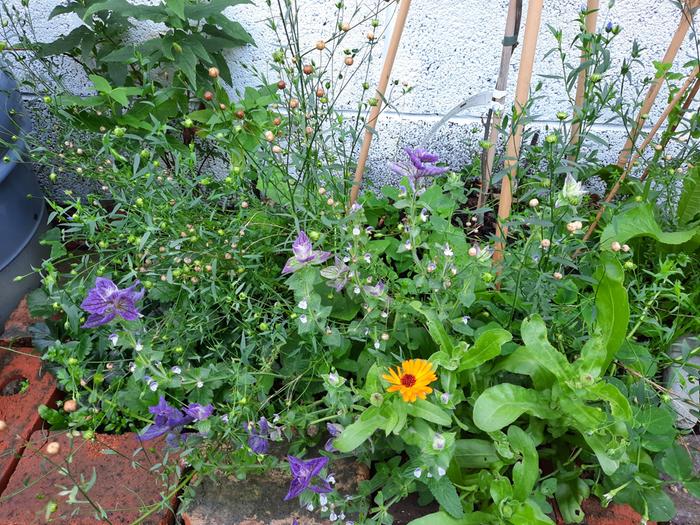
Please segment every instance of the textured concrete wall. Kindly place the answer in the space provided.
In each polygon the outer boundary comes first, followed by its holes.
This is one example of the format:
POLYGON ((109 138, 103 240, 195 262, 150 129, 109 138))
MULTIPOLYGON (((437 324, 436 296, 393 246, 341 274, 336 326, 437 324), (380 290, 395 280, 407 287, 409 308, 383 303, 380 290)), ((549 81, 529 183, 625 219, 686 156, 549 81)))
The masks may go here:
MULTIPOLYGON (((493 89, 498 69, 508 0, 414 0, 392 77, 413 86, 413 91, 399 100, 393 109, 382 116, 372 151, 370 165, 373 178, 382 182, 388 175, 384 162, 399 155, 402 145, 422 143, 427 131, 443 114, 468 97, 481 91, 493 89)), ((604 0, 598 21, 601 27, 610 20, 624 29, 614 44, 614 62, 617 67, 629 55, 634 39, 644 46, 643 64, 634 66, 633 73, 638 81, 653 74, 652 61, 661 59, 678 23, 680 13, 670 0, 619 0, 611 9, 604 0)), ((264 0, 257 0, 258 6, 233 6, 226 11, 228 16, 241 22, 253 35, 258 45, 233 52, 230 57, 236 73, 235 87, 242 87, 252 82, 251 76, 234 64, 245 62, 263 72, 270 71, 268 63, 272 52, 277 46, 274 35, 264 22, 271 13, 264 0)), ((545 59, 545 55, 556 43, 547 26, 563 29, 567 45, 577 30, 576 16, 583 0, 547 0, 545 6, 536 59, 534 80, 561 72, 556 53, 545 59)), ((469 158, 480 135, 480 121, 484 108, 473 108, 443 127, 429 145, 446 157, 454 167, 459 167, 469 158)), ((318 40, 328 36, 336 22, 334 5, 337 0, 300 0, 302 41, 310 47, 318 40)), ((78 21, 63 15, 49 22, 46 17, 56 4, 56 0, 31 0, 32 13, 39 38, 46 40, 70 30, 78 21)), ((545 83, 535 110, 544 123, 554 120, 556 111, 567 106, 561 81, 543 79, 545 83)), ((607 158, 615 157, 624 139, 623 128, 609 124, 598 131, 612 143, 607 158)), ((388 40, 388 30, 378 44, 379 54, 371 72, 371 78, 377 79, 388 40)), ((350 11, 356 6, 366 13, 384 0, 345 0, 350 11)), ((341 99, 339 108, 350 111, 357 105, 359 85, 341 99)), ((687 40, 676 62, 679 66, 695 57, 696 48, 687 40)), ((508 92, 512 100, 520 55, 518 47, 512 62, 508 92)), ((68 79, 77 91, 85 89, 85 80, 71 72, 68 79)), ((136 38, 147 36, 155 28, 142 25, 136 38)), ((576 49, 568 48, 570 61, 578 61, 576 49)), ((388 23, 390 11, 383 15, 382 28, 388 23)), ((5 0, 6 5, 20 0, 5 0)))

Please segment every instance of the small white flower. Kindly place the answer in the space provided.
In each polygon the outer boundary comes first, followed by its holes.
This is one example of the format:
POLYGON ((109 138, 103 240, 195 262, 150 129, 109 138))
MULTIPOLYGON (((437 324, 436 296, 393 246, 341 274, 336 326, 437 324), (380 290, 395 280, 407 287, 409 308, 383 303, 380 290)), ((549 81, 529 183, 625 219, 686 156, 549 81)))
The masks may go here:
POLYGON ((113 346, 116 346, 117 342, 118 344, 119 337, 117 334, 113 333, 108 337, 108 338, 113 346))
POLYGON ((350 262, 351 258, 348 256, 344 256, 343 258, 343 262, 346 263, 350 262))
POLYGON ((432 478, 433 476, 431 472, 428 472, 426 476, 428 478, 432 478))
POLYGON ((197 380, 196 385, 197 388, 199 389, 203 388, 204 384, 202 380, 197 380))
POLYGON ((425 223, 428 219, 429 218, 428 211, 427 209, 423 208, 420 214, 420 220, 425 223))
POLYGON ((406 250, 410 250, 412 246, 410 240, 406 240, 404 244, 404 246, 406 250))
POLYGON ((151 381, 148 386, 149 386, 150 390, 154 392, 158 389, 158 383, 155 381, 151 381))
POLYGON ((327 476, 326 480, 329 484, 333 485, 337 482, 336 481, 333 475, 331 474, 327 476))
POLYGON ((388 312, 384 311, 382 311, 380 315, 381 315, 382 318, 386 319, 388 316, 389 315, 388 312))
POLYGON ((298 307, 303 310, 306 310, 308 306, 308 304, 306 300, 304 299, 298 303, 298 307))
POLYGON ((312 512, 314 509, 314 507, 312 503, 309 503, 306 507, 307 511, 312 512))
POLYGON ((332 385, 337 386, 340 382, 340 378, 338 374, 334 372, 332 372, 328 374, 328 382, 332 385))
POLYGON ((327 503, 327 498, 326 494, 323 494, 323 493, 319 495, 319 501, 321 505, 325 506, 327 503))
POLYGON ((450 397, 449 393, 445 392, 446 393, 442 393, 440 397, 441 401, 443 404, 447 404, 449 402, 450 398, 450 397))
POLYGON ((374 346, 375 349, 379 349, 380 347, 381 346, 379 341, 375 341, 373 346, 374 346))
POLYGON ((337 514, 333 511, 332 510, 329 516, 329 520, 332 522, 337 520, 338 518, 337 514))
POLYGON ((428 273, 430 273, 434 272, 437 268, 437 266, 435 262, 431 261, 432 262, 429 262, 426 269, 428 273))
POLYGON ((449 245, 450 244, 446 244, 444 249, 443 252, 446 257, 451 257, 455 254, 449 245))
POLYGON ((353 291, 356 295, 359 294, 360 294, 361 290, 359 286, 355 286, 353 290, 353 291))
POLYGON ((178 366, 173 366, 171 369, 172 372, 177 375, 180 375, 182 371, 180 367, 178 366))
POLYGON ((434 450, 443 450, 446 444, 445 438, 440 433, 436 433, 433 438, 432 446, 434 450))
POLYGON ((342 511, 338 516, 338 517, 340 520, 344 520, 345 519, 345 515, 342 511))
POLYGON ((139 351, 143 350, 143 346, 140 340, 137 340, 135 345, 134 350, 137 352, 141 352, 139 351))
POLYGON ((325 512, 328 511, 328 507, 324 505, 320 508, 321 512, 325 512))
POLYGON ((229 421, 229 416, 226 414, 225 414, 220 417, 220 418, 223 423, 228 423, 229 421))
POLYGON ((303 314, 299 317, 299 321, 303 324, 307 324, 308 322, 308 317, 304 314, 303 314))
POLYGON ((464 325, 466 325, 468 324, 470 320, 470 316, 466 315, 462 317, 462 321, 464 325))
POLYGON ((128 369, 130 370, 128 371, 132 373, 136 370, 136 366, 134 362, 130 363, 128 369))
POLYGON ((355 226, 352 231, 352 232, 354 236, 358 236, 360 235, 361 231, 359 227, 355 226))
POLYGON ((367 264, 371 263, 371 254, 367 253, 364 255, 364 259, 367 264))
POLYGON ((422 469, 420 468, 416 468, 413 472, 414 477, 419 478, 421 477, 422 473, 422 469))
POLYGON ((574 205, 575 206, 580 204, 582 196, 586 193, 581 182, 577 181, 571 174, 567 174, 564 185, 554 206, 559 207, 566 204, 574 205))
POLYGON ((442 477, 443 476, 445 475, 446 471, 443 467, 438 467, 437 470, 438 476, 442 477))

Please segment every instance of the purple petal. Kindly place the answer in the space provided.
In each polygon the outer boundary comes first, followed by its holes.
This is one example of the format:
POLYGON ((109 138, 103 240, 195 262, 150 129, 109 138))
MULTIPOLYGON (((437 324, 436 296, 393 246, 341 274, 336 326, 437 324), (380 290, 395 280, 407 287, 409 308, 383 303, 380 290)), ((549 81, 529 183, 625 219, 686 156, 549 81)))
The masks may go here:
POLYGON ((138 435, 141 440, 146 441, 159 437, 169 432, 170 428, 167 426, 160 426, 154 424, 147 427, 138 435))
POLYGON ((411 176, 411 172, 403 165, 395 162, 388 162, 387 164, 390 170, 397 175, 403 177, 407 177, 411 176))
POLYGON ((314 485, 310 486, 310 489, 314 492, 319 494, 324 493, 329 493, 333 491, 333 490, 330 484, 325 480, 321 480, 321 485, 314 485))
POLYGON ((297 261, 296 257, 292 256, 294 257, 289 258, 285 264, 281 272, 284 276, 284 274, 292 273, 298 270, 304 266, 297 261))
POLYGON ((306 234, 302 229, 293 244, 292 247, 295 257, 300 263, 306 262, 312 258, 313 258, 313 254, 312 243, 306 234))
POLYGON ((325 467, 328 462, 328 458, 324 456, 306 461, 306 467, 310 469, 309 479, 315 476, 325 467))
POLYGON ((327 426, 327 430, 331 436, 336 437, 338 437, 341 433, 343 429, 342 425, 332 423, 328 422, 326 426, 327 426))
POLYGON ((306 483, 297 478, 293 478, 291 482, 287 495, 284 497, 284 501, 288 501, 297 497, 306 489, 308 485, 308 479, 306 483))
POLYGON ((248 440, 248 445, 253 452, 257 454, 267 454, 269 449, 269 441, 265 438, 258 434, 251 434, 248 440))
POLYGON ((114 294, 119 292, 118 287, 110 279, 98 277, 95 282, 95 286, 89 291, 87 296, 81 304, 82 309, 90 313, 104 313, 105 309, 110 305, 110 299, 114 294))
POLYGON ((420 176, 435 176, 440 175, 449 171, 448 167, 429 166, 425 166, 421 171, 420 176))
POLYGON ((298 477, 301 473, 306 463, 302 460, 293 456, 288 456, 287 458, 289 463, 289 467, 291 472, 293 476, 298 477))
POLYGON ((108 323, 116 317, 116 313, 112 312, 100 314, 97 313, 91 314, 86 321, 82 326, 84 328, 94 328, 108 323))
POLYGON ((211 404, 204 406, 198 403, 192 403, 185 407, 184 412, 195 421, 201 421, 205 420, 213 414, 214 409, 211 404))
POLYGON ((314 257, 314 262, 321 263, 322 263, 326 261, 332 256, 332 252, 317 251, 313 251, 314 257))
POLYGON ((332 437, 325 442, 324 449, 327 452, 335 452, 337 449, 333 446, 334 438, 332 437))

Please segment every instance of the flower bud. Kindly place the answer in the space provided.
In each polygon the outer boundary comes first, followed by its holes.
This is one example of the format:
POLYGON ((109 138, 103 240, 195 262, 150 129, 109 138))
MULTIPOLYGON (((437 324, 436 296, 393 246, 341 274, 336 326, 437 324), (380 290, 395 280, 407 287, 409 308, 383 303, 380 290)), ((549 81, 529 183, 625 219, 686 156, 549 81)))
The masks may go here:
POLYGON ((551 245, 551 241, 548 239, 543 239, 542 241, 541 239, 540 246, 544 249, 548 249, 551 245))
POLYGON ((216 67, 210 67, 208 70, 208 74, 210 78, 216 78, 218 77, 220 73, 218 68, 216 67))
POLYGON ((58 442, 52 441, 54 442, 49 442, 46 446, 46 453, 49 455, 55 455, 59 453, 60 449, 60 445, 58 442))
POLYGON ((321 40, 319 40, 316 44, 315 46, 317 50, 321 51, 325 49, 326 45, 325 41, 321 40))
POLYGON ((78 409, 78 405, 77 401, 73 399, 69 399, 64 402, 63 407, 64 411, 70 413, 74 412, 78 409))
POLYGON ((533 198, 529 201, 528 205, 533 208, 537 207, 539 205, 539 201, 537 198, 533 198))
POLYGON ((618 241, 614 241, 611 243, 611 247, 612 251, 617 252, 619 252, 620 251, 622 247, 621 245, 618 241))
POLYGON ((554 272, 553 277, 556 280, 561 280, 563 277, 562 273, 558 272, 554 272))

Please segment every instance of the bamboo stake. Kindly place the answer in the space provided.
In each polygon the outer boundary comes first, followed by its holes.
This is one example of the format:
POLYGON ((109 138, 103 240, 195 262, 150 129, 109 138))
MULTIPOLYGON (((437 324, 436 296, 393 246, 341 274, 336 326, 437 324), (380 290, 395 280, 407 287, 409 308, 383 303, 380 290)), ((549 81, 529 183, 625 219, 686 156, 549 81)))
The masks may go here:
MULTIPOLYGON (((694 83, 683 104, 682 109, 682 114, 684 114, 689 108, 700 90, 700 78, 697 78, 694 83)), ((660 143, 662 152, 664 151, 680 122, 680 119, 667 127, 667 133, 660 143)), ((640 179, 642 181, 646 179, 649 173, 649 166, 647 166, 644 173, 640 179)))
MULTIPOLYGON (((519 31, 522 8, 522 0, 511 0, 509 6, 507 17, 498 77, 495 88, 496 92, 505 92, 507 85, 511 60, 514 50, 518 43, 517 38, 519 31)), ((501 120, 501 114, 490 109, 488 114, 486 136, 488 141, 491 145, 482 157, 482 183, 477 202, 477 208, 482 208, 485 204, 486 199, 489 194, 498 137, 498 130, 501 120)), ((505 98, 505 94, 491 100, 503 105, 505 98)), ((480 214, 480 223, 484 215, 480 214)))
POLYGON ((377 90, 377 104, 371 109, 368 121, 365 125, 366 129, 359 156, 353 184, 351 190, 349 203, 351 207, 356 202, 362 183, 366 162, 368 157, 374 130, 377 122, 390 78, 391 73, 395 60, 403 31, 409 11, 411 0, 400 0, 398 12, 389 44, 386 56, 381 73, 377 90))
MULTIPOLYGON (((531 0, 528 7, 524 38, 514 104, 516 114, 521 113, 528 100, 537 43, 540 27, 543 4, 543 0, 531 0)), ((503 260, 507 228, 503 223, 510 215, 512 200, 512 183, 517 175, 518 160, 522 137, 522 125, 517 124, 508 142, 505 166, 507 174, 502 180, 499 201, 497 231, 497 238, 493 259, 497 262, 503 260)))
MULTIPOLYGON (((596 31, 599 8, 599 0, 588 0, 586 10, 588 14, 586 16, 586 33, 592 34, 596 31)), ((582 108, 585 94, 585 85, 588 74, 588 68, 584 68, 579 72, 577 84, 577 89, 575 99, 575 107, 579 110, 582 108)), ((572 127, 572 134, 571 143, 574 147, 578 144, 580 131, 580 122, 575 122, 572 127)), ((583 65, 588 59, 585 49, 582 49, 580 61, 583 65)))
POLYGON ((641 156, 652 141, 655 135, 661 127, 663 123, 680 101, 688 90, 692 82, 696 81, 700 72, 700 67, 696 66, 691 74, 667 106, 662 114, 647 135, 645 139, 639 148, 634 154, 622 173, 604 200, 594 220, 591 224, 583 238, 583 242, 589 239, 599 223, 607 205, 612 201, 617 194, 623 182, 632 170, 634 164, 641 156))
MULTIPOLYGON (((652 108, 662 86, 665 78, 665 74, 653 81, 643 103, 629 137, 628 137, 624 147, 619 156, 617 165, 623 168, 627 166, 636 141, 644 123, 644 118, 652 108)), ((663 63, 672 64, 686 36, 691 24, 692 16, 691 11, 700 4, 700 0, 690 0, 685 2, 680 21, 676 31, 662 60, 663 63)))

